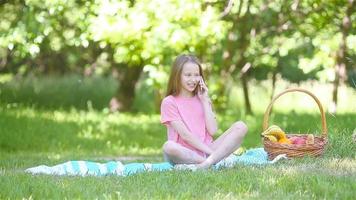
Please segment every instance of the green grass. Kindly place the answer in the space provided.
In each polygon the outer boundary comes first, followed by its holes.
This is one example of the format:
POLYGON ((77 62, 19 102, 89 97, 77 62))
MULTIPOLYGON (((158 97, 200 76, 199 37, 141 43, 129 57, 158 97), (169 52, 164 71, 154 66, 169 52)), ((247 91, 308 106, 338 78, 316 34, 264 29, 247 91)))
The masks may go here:
POLYGON ((61 77, 35 77, 31 76, 23 78, 16 78, 4 81, 4 76, 0 76, 0 101, 9 104, 20 105, 24 105, 38 108, 55 109, 68 109, 72 108, 83 109, 93 108, 97 109, 101 109, 105 108, 117 89, 116 81, 112 78, 98 77, 85 77, 73 74, 74 75, 68 75, 61 77))
MULTIPOLYGON (((40 175, 34 176, 24 173, 24 169, 42 164, 53 165, 70 160, 89 160, 103 162, 114 159, 121 160, 125 163, 136 162, 162 162, 161 147, 166 138, 166 130, 159 122, 159 114, 108 113, 107 109, 99 109, 65 108, 50 108, 17 103, 13 103, 0 99, 0 170, 0 199, 140 199, 281 199, 353 199, 356 194, 356 143, 352 141, 352 135, 356 130, 356 112, 345 109, 336 115, 326 114, 329 133, 329 145, 323 157, 317 158, 306 158, 279 162, 271 166, 236 166, 230 170, 187 172, 180 171, 143 173, 125 177, 64 177, 40 175)), ((288 132, 313 133, 320 133, 320 116, 315 107, 308 108, 299 105, 295 107, 287 103, 291 100, 286 97, 277 104, 270 117, 270 123, 279 125, 288 132)), ((246 148, 262 147, 260 136, 264 109, 268 102, 268 98, 261 87, 255 87, 252 101, 257 103, 259 99, 265 99, 255 108, 255 116, 246 116, 239 107, 240 103, 236 103, 236 109, 219 111, 218 117, 220 134, 236 120, 243 120, 249 125, 249 132, 242 145, 246 148)), ((354 92, 347 90, 349 95, 346 100, 351 102, 356 96, 354 92)), ((295 104, 305 99, 293 96, 295 104)), ((63 97, 71 98, 69 94, 64 92, 63 97)), ((37 99, 44 99, 47 97, 39 95, 37 99)), ((351 109, 353 104, 348 104, 351 109)), ((42 94, 47 94, 44 90, 42 94)))

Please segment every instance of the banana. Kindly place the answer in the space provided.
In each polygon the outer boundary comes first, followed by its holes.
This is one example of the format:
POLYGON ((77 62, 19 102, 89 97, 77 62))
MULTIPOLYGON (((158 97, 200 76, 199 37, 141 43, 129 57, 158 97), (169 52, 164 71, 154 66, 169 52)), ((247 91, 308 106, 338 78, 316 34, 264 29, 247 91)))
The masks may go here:
POLYGON ((272 125, 266 129, 262 134, 263 135, 272 131, 277 130, 281 130, 278 126, 274 125, 272 125))
POLYGON ((277 142, 278 141, 276 137, 272 135, 265 135, 264 137, 268 138, 269 140, 273 142, 277 142))
POLYGON ((279 140, 278 143, 292 144, 290 140, 286 138, 283 138, 279 140))
POLYGON ((287 138, 285 132, 279 127, 275 125, 272 125, 264 131, 261 135, 267 138, 271 141, 275 142, 291 144, 290 140, 287 138))
POLYGON ((279 140, 283 138, 285 138, 285 133, 282 129, 275 125, 273 125, 271 126, 262 133, 263 136, 270 135, 274 136, 274 138, 275 136, 277 140, 279 140))

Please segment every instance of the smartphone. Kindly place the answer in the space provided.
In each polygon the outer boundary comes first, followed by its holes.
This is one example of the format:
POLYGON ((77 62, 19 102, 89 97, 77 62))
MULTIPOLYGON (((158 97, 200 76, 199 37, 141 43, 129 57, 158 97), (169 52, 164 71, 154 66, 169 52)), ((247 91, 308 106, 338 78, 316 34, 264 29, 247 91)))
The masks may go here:
POLYGON ((199 82, 200 90, 202 93, 203 91, 203 85, 202 87, 203 83, 201 78, 199 82))

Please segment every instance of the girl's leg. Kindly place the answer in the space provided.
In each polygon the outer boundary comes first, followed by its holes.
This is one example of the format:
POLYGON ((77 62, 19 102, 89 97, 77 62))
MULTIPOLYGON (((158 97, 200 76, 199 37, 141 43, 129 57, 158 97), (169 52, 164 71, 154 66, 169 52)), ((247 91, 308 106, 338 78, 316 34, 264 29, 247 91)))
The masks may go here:
POLYGON ((207 168, 223 159, 224 158, 232 153, 240 146, 243 139, 246 134, 248 129, 244 122, 238 121, 233 124, 227 131, 217 139, 215 140, 211 146, 212 150, 213 148, 213 153, 203 162, 197 165, 198 168, 207 168))
POLYGON ((163 146, 163 151, 166 156, 172 161, 176 164, 197 164, 202 162, 206 159, 204 157, 193 151, 175 142, 169 141, 167 141, 163 146))

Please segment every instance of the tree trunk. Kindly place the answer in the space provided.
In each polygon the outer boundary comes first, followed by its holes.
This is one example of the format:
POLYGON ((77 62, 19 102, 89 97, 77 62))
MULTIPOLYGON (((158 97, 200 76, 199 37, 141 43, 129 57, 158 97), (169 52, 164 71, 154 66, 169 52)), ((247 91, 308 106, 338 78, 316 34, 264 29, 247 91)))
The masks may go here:
POLYGON ((241 77, 241 82, 242 82, 244 98, 246 110, 246 114, 249 115, 253 115, 252 109, 251 106, 249 97, 248 82, 247 78, 246 73, 243 73, 241 77))
MULTIPOLYGON (((217 93, 218 99, 214 99, 217 104, 217 108, 223 108, 226 104, 228 99, 227 96, 231 90, 231 82, 234 81, 232 75, 236 70, 237 65, 233 63, 233 59, 236 54, 236 51, 240 51, 238 44, 237 36, 236 31, 237 33, 239 28, 238 26, 242 16, 240 16, 244 1, 240 1, 239 4, 238 11, 233 18, 226 19, 232 23, 232 27, 227 34, 226 47, 222 54, 223 61, 219 77, 217 93)), ((233 1, 229 1, 227 6, 224 11, 221 15, 220 18, 228 18, 229 9, 230 9, 234 2, 233 1)))
POLYGON ((124 66, 120 66, 118 70, 118 75, 119 87, 114 98, 111 99, 110 104, 110 110, 113 112, 120 110, 118 111, 130 111, 132 107, 134 101, 135 95, 135 91, 136 85, 141 74, 143 70, 143 66, 133 66, 131 67, 126 65, 124 66))
POLYGON ((350 17, 353 12, 355 5, 355 0, 349 0, 347 9, 345 17, 343 19, 341 27, 342 37, 342 39, 340 43, 339 49, 336 56, 335 74, 335 78, 333 84, 332 104, 330 110, 331 113, 336 113, 337 109, 338 95, 338 88, 341 82, 344 82, 346 78, 346 57, 347 45, 346 40, 352 23, 351 22, 351 17, 350 17))
POLYGON ((273 72, 272 77, 272 89, 270 99, 272 100, 274 96, 275 89, 277 76, 277 70, 276 68, 273 72))
MULTIPOLYGON (((246 13, 242 16, 237 18, 236 22, 235 22, 240 33, 240 37, 238 41, 239 41, 235 53, 238 53, 238 59, 236 63, 236 68, 240 69, 240 76, 243 89, 244 100, 245 104, 246 114, 251 115, 253 115, 253 113, 251 105, 249 96, 248 83, 247 71, 251 68, 251 64, 247 62, 246 58, 243 52, 247 52, 246 51, 250 44, 250 40, 249 40, 248 36, 251 31, 253 27, 244 22, 249 22, 253 20, 249 10, 252 3, 249 1, 247 1, 247 8, 246 13)), ((236 70, 234 69, 230 71, 231 73, 236 70)))
MULTIPOLYGON (((243 54, 247 49, 250 44, 248 36, 252 28, 253 27, 248 25, 248 22, 251 21, 250 7, 253 2, 249 1, 240 1, 237 14, 235 16, 237 17, 230 20, 232 23, 232 27, 228 34, 226 49, 223 53, 223 65, 222 69, 220 73, 220 77, 219 86, 221 86, 218 93, 219 97, 223 96, 229 88, 226 88, 226 84, 229 82, 229 78, 232 74, 236 74, 238 68, 240 70, 238 73, 242 83, 246 112, 248 114, 253 114, 250 102, 248 86, 248 78, 246 73, 249 67, 245 70, 243 69, 247 63, 245 55, 243 54), (245 3, 247 3, 247 9, 245 14, 241 15, 242 8, 245 3), (238 58, 235 64, 233 64, 235 56, 238 58), (238 32, 238 34, 234 34, 234 32, 238 32), (239 37, 240 38, 234 38, 239 37)), ((226 99, 221 98, 221 104, 225 103, 226 99)), ((227 15, 223 15, 224 18, 227 15)))

